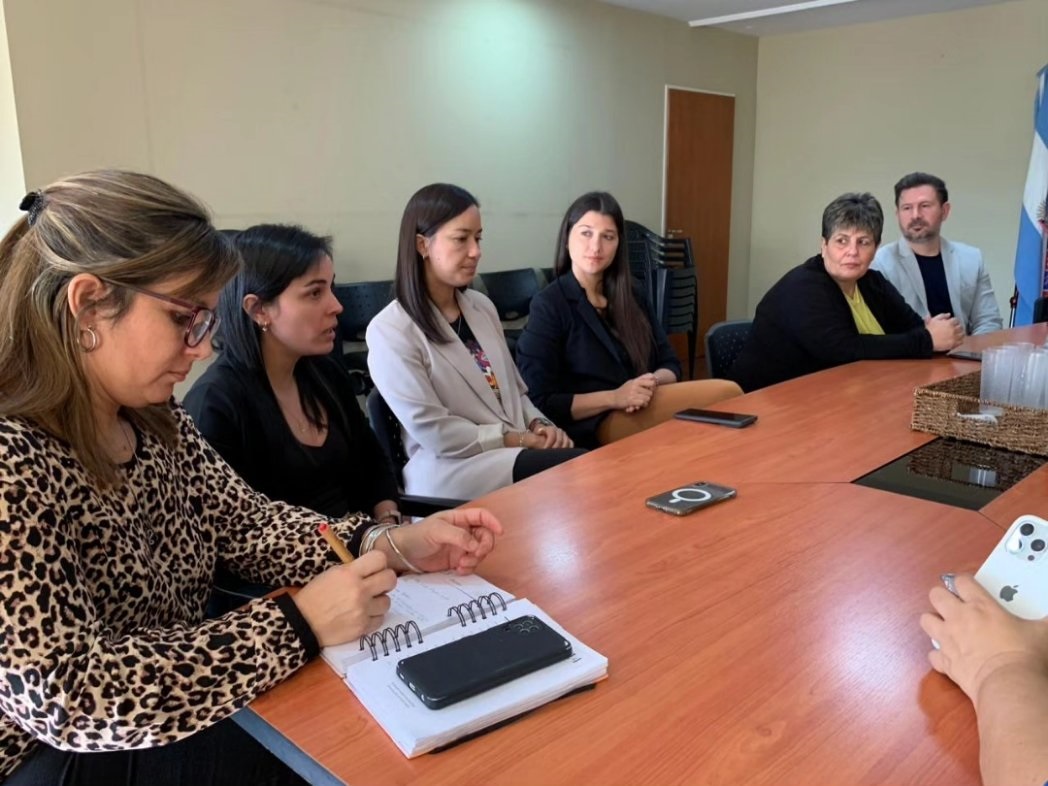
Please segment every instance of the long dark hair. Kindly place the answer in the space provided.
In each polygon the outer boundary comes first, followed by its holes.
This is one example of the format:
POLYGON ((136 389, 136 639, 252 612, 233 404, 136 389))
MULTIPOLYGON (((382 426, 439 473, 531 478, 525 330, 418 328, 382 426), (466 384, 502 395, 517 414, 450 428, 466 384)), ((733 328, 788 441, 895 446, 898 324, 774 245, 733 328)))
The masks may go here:
POLYGON ((617 200, 608 192, 589 192, 576 199, 567 210, 558 233, 554 266, 555 276, 560 276, 571 271, 571 261, 568 249, 568 239, 573 226, 589 211, 612 217, 618 234, 619 244, 613 260, 603 275, 603 293, 608 301, 607 316, 627 351, 636 374, 649 372, 654 341, 653 329, 637 298, 629 269, 623 212, 617 200))
MULTIPOLYGON (((296 225, 259 224, 237 233, 234 241, 243 261, 242 269, 221 291, 217 309, 222 322, 214 344, 230 362, 246 371, 264 375, 265 367, 261 349, 261 329, 242 306, 246 295, 255 295, 263 303, 270 303, 282 294, 294 279, 304 275, 326 255, 332 257, 332 242, 330 237, 316 235, 296 225)), ((304 414, 318 429, 325 425, 318 397, 318 390, 327 390, 315 366, 323 362, 322 357, 304 356, 296 364, 293 372, 298 388, 304 414)))
POLYGON ((435 343, 445 343, 449 341, 433 311, 426 286, 424 261, 417 249, 416 238, 418 234, 430 239, 446 223, 472 207, 480 207, 478 200, 465 189, 451 184, 435 183, 421 188, 408 200, 401 222, 394 287, 396 299, 428 339, 435 343))

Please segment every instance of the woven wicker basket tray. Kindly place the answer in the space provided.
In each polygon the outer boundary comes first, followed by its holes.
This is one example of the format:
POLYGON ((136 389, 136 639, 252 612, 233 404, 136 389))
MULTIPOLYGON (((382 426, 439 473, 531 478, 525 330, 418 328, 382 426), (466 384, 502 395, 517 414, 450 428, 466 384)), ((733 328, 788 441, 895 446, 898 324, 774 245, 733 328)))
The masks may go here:
POLYGON ((1048 410, 1038 410, 992 402, 979 402, 980 371, 959 377, 915 388, 911 429, 1041 456, 1048 456, 1048 410), (996 424, 965 418, 959 415, 979 413, 980 403, 998 407, 1004 412, 996 417, 996 424))

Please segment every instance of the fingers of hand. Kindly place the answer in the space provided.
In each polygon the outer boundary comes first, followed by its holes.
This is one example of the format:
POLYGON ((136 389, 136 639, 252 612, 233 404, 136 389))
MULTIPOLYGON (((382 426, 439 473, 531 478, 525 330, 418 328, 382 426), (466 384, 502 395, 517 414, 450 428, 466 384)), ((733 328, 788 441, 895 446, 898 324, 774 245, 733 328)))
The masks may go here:
POLYGON ((953 594, 943 586, 935 585, 929 593, 929 599, 934 609, 941 617, 945 618, 953 614, 964 602, 953 594))
POLYGON ((476 538, 480 535, 473 530, 488 531, 497 535, 503 533, 503 526, 491 512, 480 506, 446 511, 436 514, 431 518, 438 518, 449 522, 460 528, 469 529, 476 538))
POLYGON ((928 659, 930 664, 935 671, 945 674, 948 669, 948 661, 941 651, 937 649, 931 649, 928 654, 928 659))
POLYGON ((382 551, 374 550, 361 556, 345 567, 350 570, 358 576, 365 577, 385 570, 387 566, 387 560, 386 556, 382 551))
POLYGON ((363 580, 363 591, 365 595, 372 599, 383 596, 395 587, 397 580, 395 572, 391 569, 386 569, 380 572, 375 573, 367 577, 363 580))
POLYGON ((992 600, 990 594, 977 582, 971 574, 956 574, 954 578, 954 583, 958 596, 962 599, 968 602, 979 599, 992 600))
POLYGON ((376 617, 381 618, 390 610, 391 601, 388 595, 380 595, 369 599, 367 603, 367 612, 370 617, 376 617))
POLYGON ((943 619, 935 614, 924 612, 921 616, 919 620, 920 627, 929 637, 942 643, 942 639, 944 636, 945 623, 943 619))

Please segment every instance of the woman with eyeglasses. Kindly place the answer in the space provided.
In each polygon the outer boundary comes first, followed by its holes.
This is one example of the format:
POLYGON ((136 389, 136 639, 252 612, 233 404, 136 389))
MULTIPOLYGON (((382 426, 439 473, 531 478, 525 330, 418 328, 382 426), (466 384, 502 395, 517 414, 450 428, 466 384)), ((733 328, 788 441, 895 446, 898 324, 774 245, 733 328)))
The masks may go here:
POLYGON ((343 565, 316 531, 328 518, 266 497, 247 486, 206 442, 170 396, 195 361, 208 356, 219 290, 238 271, 239 255, 211 224, 203 205, 153 176, 101 170, 63 179, 25 197, 26 213, 0 242, 0 587, 0 779, 9 786, 33 784, 302 784, 302 780, 240 730, 229 716, 317 655, 321 646, 347 642, 379 626, 398 569, 471 571, 492 547, 501 525, 482 510, 450 512, 395 531, 355 512, 329 524, 358 560, 343 565), (276 586, 303 585, 297 594, 264 598, 206 622, 202 619, 216 563, 221 559, 247 578, 276 586))
POLYGON ((584 453, 532 403, 507 346, 499 317, 490 299, 468 287, 476 275, 481 253, 482 223, 478 200, 461 187, 439 183, 423 187, 410 198, 402 216, 395 279, 395 299, 370 322, 366 334, 369 370, 376 386, 401 424, 408 460, 403 470, 406 493, 470 499, 534 475, 584 453))

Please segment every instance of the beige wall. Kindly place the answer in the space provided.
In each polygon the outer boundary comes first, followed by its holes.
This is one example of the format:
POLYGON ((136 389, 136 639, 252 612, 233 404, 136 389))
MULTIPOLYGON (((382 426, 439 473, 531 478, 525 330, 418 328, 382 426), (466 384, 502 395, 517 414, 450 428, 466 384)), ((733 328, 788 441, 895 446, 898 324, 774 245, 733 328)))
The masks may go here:
MULTIPOLYGON (((751 311, 769 287, 788 269, 817 251, 822 208, 840 193, 851 190, 871 190, 888 210, 893 208, 893 182, 913 169, 930 171, 946 179, 954 208, 943 233, 983 249, 1004 317, 1013 285, 1012 270, 1020 207, 1033 134, 1032 111, 1036 73, 1048 59, 1048 1, 1024 0, 976 9, 764 39, 759 44, 757 129, 749 297, 751 311)), ((899 237, 894 214, 886 216, 885 243, 899 237)))
POLYGON ((448 180, 465 185, 481 199, 485 224, 485 265, 492 269, 550 265, 555 231, 567 203, 588 188, 611 189, 631 217, 657 228, 661 222, 664 87, 667 83, 737 95, 729 313, 743 313, 747 299, 757 40, 720 31, 692 30, 682 23, 595 2, 530 0, 177 0, 6 0, 27 181, 37 183, 92 166, 117 165, 147 169, 192 190, 211 204, 222 226, 244 226, 257 221, 294 221, 335 236, 338 274, 343 279, 390 278, 400 213, 410 193, 429 181, 448 180))
POLYGON ((3 5, 0 3, 0 232, 4 231, 19 215, 18 205, 26 190, 22 164, 21 150, 19 142, 15 101, 3 5))

